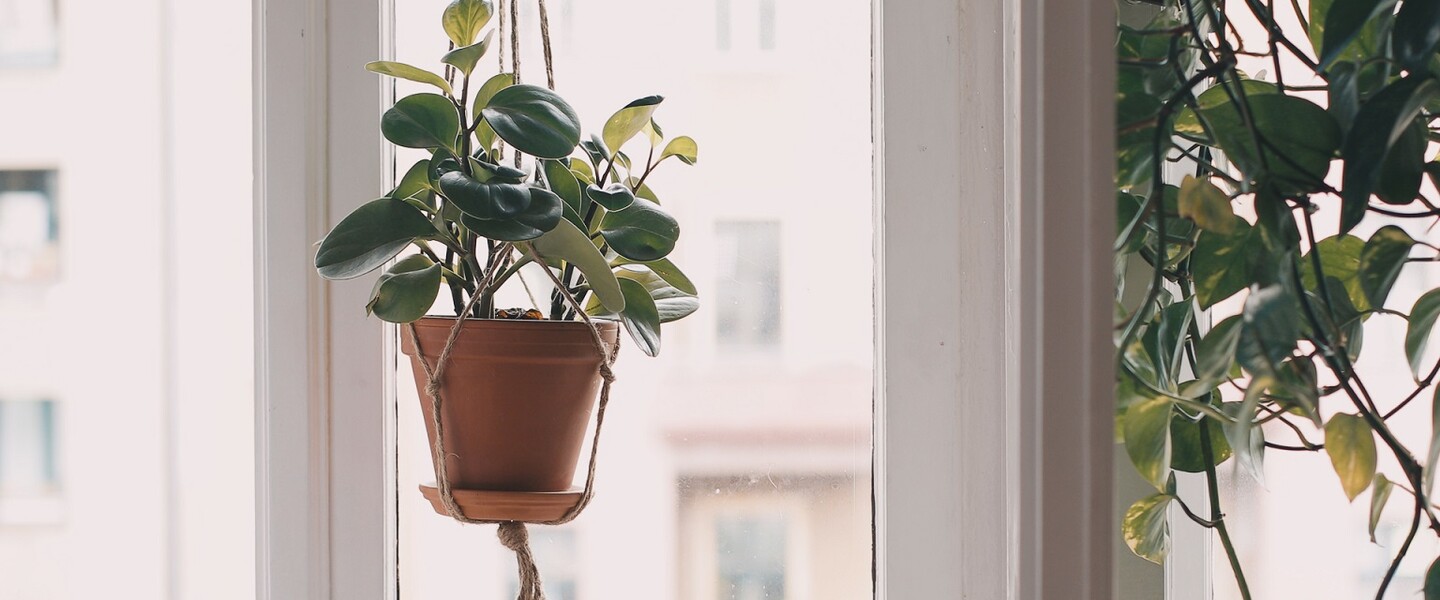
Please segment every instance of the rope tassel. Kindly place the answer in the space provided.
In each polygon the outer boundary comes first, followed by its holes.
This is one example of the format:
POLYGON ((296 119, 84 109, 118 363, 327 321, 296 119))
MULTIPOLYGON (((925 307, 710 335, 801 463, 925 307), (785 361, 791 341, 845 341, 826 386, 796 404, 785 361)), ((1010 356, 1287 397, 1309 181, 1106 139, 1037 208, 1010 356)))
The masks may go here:
POLYGON ((519 589, 517 600, 545 600, 541 578, 529 545, 528 529, 524 523, 512 521, 499 524, 497 535, 503 545, 515 553, 517 562, 519 589))

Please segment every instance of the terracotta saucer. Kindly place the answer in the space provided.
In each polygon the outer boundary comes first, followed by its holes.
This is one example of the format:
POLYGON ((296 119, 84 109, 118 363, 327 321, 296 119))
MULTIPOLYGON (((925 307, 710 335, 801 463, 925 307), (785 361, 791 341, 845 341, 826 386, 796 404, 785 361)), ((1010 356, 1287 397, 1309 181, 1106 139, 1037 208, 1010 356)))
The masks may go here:
MULTIPOLYGON (((576 487, 564 492, 528 492, 477 490, 453 490, 453 494, 464 515, 473 519, 501 521, 516 521, 539 522, 556 520, 564 516, 583 497, 583 488, 576 487)), ((421 484, 418 488, 437 513, 443 516, 449 516, 442 503, 438 489, 434 486, 421 484)))

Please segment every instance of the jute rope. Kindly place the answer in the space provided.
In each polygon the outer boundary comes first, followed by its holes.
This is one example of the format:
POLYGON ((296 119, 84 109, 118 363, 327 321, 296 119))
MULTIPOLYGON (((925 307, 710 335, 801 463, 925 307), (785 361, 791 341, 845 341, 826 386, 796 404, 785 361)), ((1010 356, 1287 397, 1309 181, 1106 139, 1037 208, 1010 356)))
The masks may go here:
MULTIPOLYGON (((539 572, 528 544, 528 532, 523 522, 477 519, 466 516, 456 500, 449 480, 442 413, 443 399, 441 383, 457 340, 470 313, 481 295, 475 293, 457 318, 434 365, 425 358, 416 327, 412 322, 407 329, 416 357, 426 376, 425 392, 430 400, 430 416, 434 430, 432 454, 437 480, 437 487, 443 506, 450 517, 462 523, 478 524, 499 523, 497 535, 503 545, 515 552, 520 585, 518 600, 545 600, 539 572)), ((612 367, 618 355, 618 340, 614 353, 607 348, 595 324, 568 290, 547 266, 543 269, 571 307, 575 309, 589 330, 593 342, 602 359, 599 367, 602 383, 585 483, 581 497, 560 519, 534 522, 545 525, 558 525, 570 522, 580 515, 593 499, 601 434, 615 376, 612 367)))

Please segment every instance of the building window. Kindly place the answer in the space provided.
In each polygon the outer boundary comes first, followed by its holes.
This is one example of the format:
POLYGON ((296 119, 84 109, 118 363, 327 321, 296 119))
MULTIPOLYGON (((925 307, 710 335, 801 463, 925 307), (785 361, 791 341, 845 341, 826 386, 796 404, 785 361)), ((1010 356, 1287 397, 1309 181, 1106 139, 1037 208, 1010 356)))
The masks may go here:
MULTIPOLYGON (((531 528, 529 533, 531 549, 537 564, 542 566, 543 584, 547 600, 577 600, 577 582, 578 568, 575 532, 569 529, 531 528)), ((509 577, 509 598, 517 597, 519 593, 519 585, 516 574, 511 570, 509 577)))
POLYGON ((58 487, 56 452, 56 423, 54 402, 49 400, 29 401, 0 401, 0 494, 9 495, 51 491, 58 487))
POLYGON ((717 224, 718 281, 716 287, 717 338, 723 344, 749 346, 770 346, 779 341, 782 312, 780 293, 779 223, 772 221, 722 221, 717 224))
POLYGON ((58 56, 58 36, 56 0, 0 0, 0 67, 25 67, 48 66, 56 63, 58 56))
POLYGON ((716 519, 717 598, 724 600, 785 600, 786 571, 785 567, 787 522, 783 515, 775 514, 722 515, 716 519))
POLYGON ((769 51, 776 49, 777 38, 776 27, 777 13, 776 0, 716 0, 716 50, 726 52, 733 50, 748 51, 756 50, 769 51))
POLYGON ((58 228, 54 189, 55 175, 54 171, 0 171, 0 282, 41 282, 53 280, 57 274, 58 252, 58 228))

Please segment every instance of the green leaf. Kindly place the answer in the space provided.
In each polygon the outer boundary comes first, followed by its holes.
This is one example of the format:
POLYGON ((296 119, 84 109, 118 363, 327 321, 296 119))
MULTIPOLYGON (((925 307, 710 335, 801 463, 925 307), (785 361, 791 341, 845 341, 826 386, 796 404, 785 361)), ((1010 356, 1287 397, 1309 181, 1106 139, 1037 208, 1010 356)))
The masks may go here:
POLYGON ((1210 384, 1224 381, 1235 363, 1236 351, 1243 331, 1242 316, 1230 316, 1213 327, 1199 342, 1196 349, 1197 367, 1195 375, 1198 380, 1210 384))
POLYGON ((381 128, 386 139, 399 146, 424 149, 445 148, 455 153, 456 140, 460 130, 459 116, 453 103, 443 96, 425 93, 408 96, 402 99, 382 115, 381 128))
POLYGON ((664 98, 660 96, 649 96, 634 101, 612 115, 603 127, 603 139, 605 147, 612 152, 618 152, 623 144, 639 133, 651 119, 654 112, 664 98))
POLYGON ((315 258, 315 266, 320 275, 327 279, 349 279, 361 276, 384 264, 415 240, 430 237, 437 233, 431 222, 418 210, 407 203, 387 198, 381 198, 361 206, 337 224, 321 243, 315 258))
MULTIPOLYGON (((1394 4, 1394 0, 1335 0, 1329 5, 1329 9, 1323 16, 1322 43, 1317 49, 1322 68, 1327 66, 1339 57, 1341 53, 1361 32, 1374 15, 1383 8, 1387 9, 1394 4)), ((1312 2, 1311 18, 1316 20, 1315 6, 1312 2)))
POLYGON ((1210 181, 1186 175, 1180 187, 1178 205, 1180 216, 1190 219, 1203 229, 1222 234, 1232 233, 1237 220, 1228 196, 1210 181))
POLYGON ((1340 233, 1347 233, 1357 225, 1366 213, 1370 196, 1376 192, 1385 158, 1391 149, 1427 103, 1440 92, 1440 83, 1428 75, 1411 75, 1390 84, 1361 106, 1349 135, 1341 149, 1341 157, 1344 161, 1341 225, 1340 233))
POLYGON ((645 266, 658 275, 666 282, 682 293, 695 296, 698 292, 693 282, 676 266, 668 258, 644 262, 634 262, 622 257, 612 262, 612 265, 618 266, 626 264, 637 264, 645 266))
POLYGON ((1139 474, 1158 489, 1163 490, 1170 472, 1171 454, 1170 424, 1174 407, 1168 398, 1158 397, 1137 402, 1127 409, 1124 416, 1124 435, 1126 451, 1139 474))
POLYGON ((468 46, 474 43, 477 36, 493 16, 493 3, 489 0, 453 0, 444 10, 442 14, 442 25, 447 35, 457 48, 468 46))
POLYGON ((1241 403, 1224 403, 1220 410, 1235 420, 1224 427, 1226 437, 1240 467, 1252 476, 1257 482, 1264 483, 1264 443, 1263 428, 1255 426, 1254 419, 1265 388, 1270 384, 1269 378, 1259 377, 1252 380, 1246 391, 1244 399, 1241 403))
POLYGON ((1211 447, 1212 461, 1207 465, 1204 459, 1201 443, 1202 428, 1199 421, 1192 421, 1177 411, 1170 425, 1172 449, 1171 468, 1188 473, 1200 473, 1206 471, 1208 467, 1217 466, 1230 458, 1233 452, 1226 439, 1222 426, 1210 417, 1202 417, 1201 421, 1205 421, 1211 447))
POLYGON ((673 250, 680 233, 678 222, 653 202, 638 198, 626 209, 606 213, 600 224, 600 233, 615 252, 627 258, 642 262, 662 259, 673 250))
POLYGON ((1360 76, 1359 68, 1355 62, 1336 62, 1330 69, 1330 85, 1327 91, 1328 101, 1328 109, 1341 127, 1343 133, 1348 133, 1352 126, 1360 105, 1359 82, 1360 76))
POLYGON ((500 90, 514 85, 514 75, 509 73, 500 73, 490 78, 481 85, 475 97, 472 108, 472 120, 482 118, 482 111, 500 90))
POLYGON ((1382 308, 1390 291, 1406 263, 1411 249, 1417 242, 1399 227, 1391 225, 1382 228, 1373 234, 1361 252, 1358 273, 1361 286, 1371 307, 1382 308))
POLYGON ((1378 543, 1375 534, 1376 529, 1386 504, 1393 490, 1393 483, 1382 473, 1376 475, 1373 485, 1371 502, 1369 514, 1368 532, 1372 543, 1378 543))
POLYGON ((1285 292, 1284 286, 1276 284, 1262 288, 1252 287, 1243 307, 1243 319, 1244 327, 1237 350, 1237 361, 1252 375, 1273 378, 1277 376, 1282 362, 1293 353, 1300 333, 1300 323, 1295 298, 1285 292))
POLYGON ((372 291, 372 297, 366 307, 367 312, 391 323, 409 323, 422 318, 434 303, 439 290, 442 274, 442 266, 421 255, 413 255, 399 261, 378 279, 372 291))
POLYGON ((1377 184, 1376 195, 1385 203, 1395 205, 1407 205, 1413 202, 1419 195, 1424 176, 1425 166, 1424 156, 1428 145, 1426 138, 1427 130, 1420 119, 1410 124, 1391 148, 1381 167, 1381 176, 1377 184))
POLYGON ((657 306, 661 324, 678 320, 695 312, 699 307, 698 298, 692 293, 688 293, 675 287, 668 281, 651 270, 622 267, 614 271, 617 277, 635 281, 643 285, 657 306))
POLYGON ((578 213, 583 213, 584 207, 584 198, 582 189, 572 171, 559 161, 551 159, 542 159, 541 163, 546 182, 552 192, 559 196, 565 203, 578 213))
POLYGON ((580 122, 573 108, 554 92, 542 87, 519 83, 497 91, 481 112, 484 119, 503 140, 521 152, 542 158, 564 158, 572 153, 580 138, 580 122))
POLYGON ((1440 42, 1440 3, 1433 0, 1406 0, 1401 6, 1395 18, 1391 38, 1391 45, 1395 59, 1412 72, 1422 72, 1426 70, 1440 42))
POLYGON ((1299 97, 1275 94, 1262 94, 1247 98, 1254 130, 1233 103, 1201 111, 1212 128, 1217 142, 1228 158, 1247 176, 1267 181, 1286 192, 1307 192, 1322 189, 1334 154, 1341 142, 1339 126, 1323 108, 1299 97), (1262 153, 1256 146, 1255 130, 1259 132, 1267 144, 1262 153))
POLYGON ((467 228, 479 235, 489 239, 510 242, 518 242, 534 239, 553 229, 563 217, 563 202, 558 196, 544 189, 529 187, 530 203, 523 211, 509 218, 496 220, 475 218, 466 213, 460 220, 467 228))
MULTIPOLYGON (((1196 104, 1201 111, 1229 105, 1232 101, 1230 94, 1244 92, 1246 99, 1252 96, 1279 93, 1279 88, 1273 83, 1249 79, 1231 80, 1228 85, 1217 84, 1210 87, 1196 97, 1196 104)), ((1176 113, 1173 123, 1175 133, 1193 141, 1202 143, 1213 144, 1198 116, 1190 107, 1186 106, 1176 113)))
POLYGON ((459 171, 451 171, 440 176, 439 183, 440 191, 458 208, 465 213, 477 219, 490 219, 497 220, 514 218, 527 209, 532 199, 529 189, 526 185, 503 183, 483 183, 459 171))
POLYGON ((1424 368, 1422 362, 1437 319, 1440 315, 1440 288, 1424 293, 1415 303, 1409 315, 1405 344, 1406 355, 1416 380, 1419 381, 1424 368))
POLYGON ((435 86, 448 95, 453 95, 453 91, 450 85, 439 75, 408 64, 390 61, 373 61, 365 65, 365 69, 371 72, 435 86))
POLYGON ((628 278, 619 278, 619 284, 625 298, 625 309, 618 315, 631 337, 647 356, 654 357, 658 355, 661 344, 660 317, 654 300, 641 284, 628 278))
POLYGON ((1436 476, 1436 470, 1440 468, 1440 387, 1437 387, 1432 402, 1432 435, 1429 446, 1424 471, 1423 483, 1427 497, 1429 497, 1434 488, 1434 483, 1436 476))
POLYGON ((1122 520, 1122 534, 1126 544, 1135 555, 1157 564, 1163 564, 1171 545, 1170 527, 1167 516, 1168 508, 1174 498, 1171 494, 1158 493, 1139 500, 1128 508, 1122 520))
POLYGON ((622 211, 632 205, 636 198, 633 192, 623 184, 613 183, 602 188, 596 185, 589 185, 585 191, 586 196, 591 200, 597 203, 608 211, 622 211))
POLYGON ((1257 229, 1251 226, 1239 217, 1233 217, 1229 235, 1206 230, 1200 234, 1192 254, 1191 268, 1194 276, 1195 294, 1201 309, 1206 309, 1244 289, 1251 281, 1251 260, 1263 253, 1263 243, 1257 229))
POLYGON ((452 50, 442 57, 442 62, 453 66, 467 77, 471 74, 478 62, 487 52, 493 37, 494 31, 492 30, 479 42, 452 50))
POLYGON ((1440 558, 1437 558, 1426 571, 1423 588, 1424 600, 1440 600, 1440 558))
POLYGON ((688 165, 694 165, 698 160, 698 145, 695 140, 687 136, 681 136, 672 140, 666 145, 656 163, 672 156, 678 157, 681 161, 688 165))
POLYGON ((1325 449, 1339 478, 1348 499, 1352 501, 1369 486, 1375 477, 1377 457, 1373 431, 1365 419, 1357 415, 1340 413, 1333 415, 1325 425, 1325 449))
MULTIPOLYGON (((1321 266, 1327 278, 1332 278, 1342 283, 1350 301, 1359 312, 1369 310, 1370 306, 1359 277, 1360 257, 1365 247, 1365 241, 1349 234, 1326 238, 1317 243, 1312 252, 1319 252, 1321 266)), ((1307 254, 1300 262, 1303 284, 1308 289, 1319 289, 1315 277, 1312 258, 1307 254)))
POLYGON ((418 197, 422 194, 431 190, 429 178, 430 164, 429 159, 422 159, 409 168, 389 196, 396 200, 401 200, 418 197))
POLYGON ((569 221, 562 219, 551 231, 524 245, 543 265, 546 258, 563 260, 575 265, 585 277, 595 295, 610 313, 621 313, 627 304, 618 282, 610 267, 588 236, 569 221))

